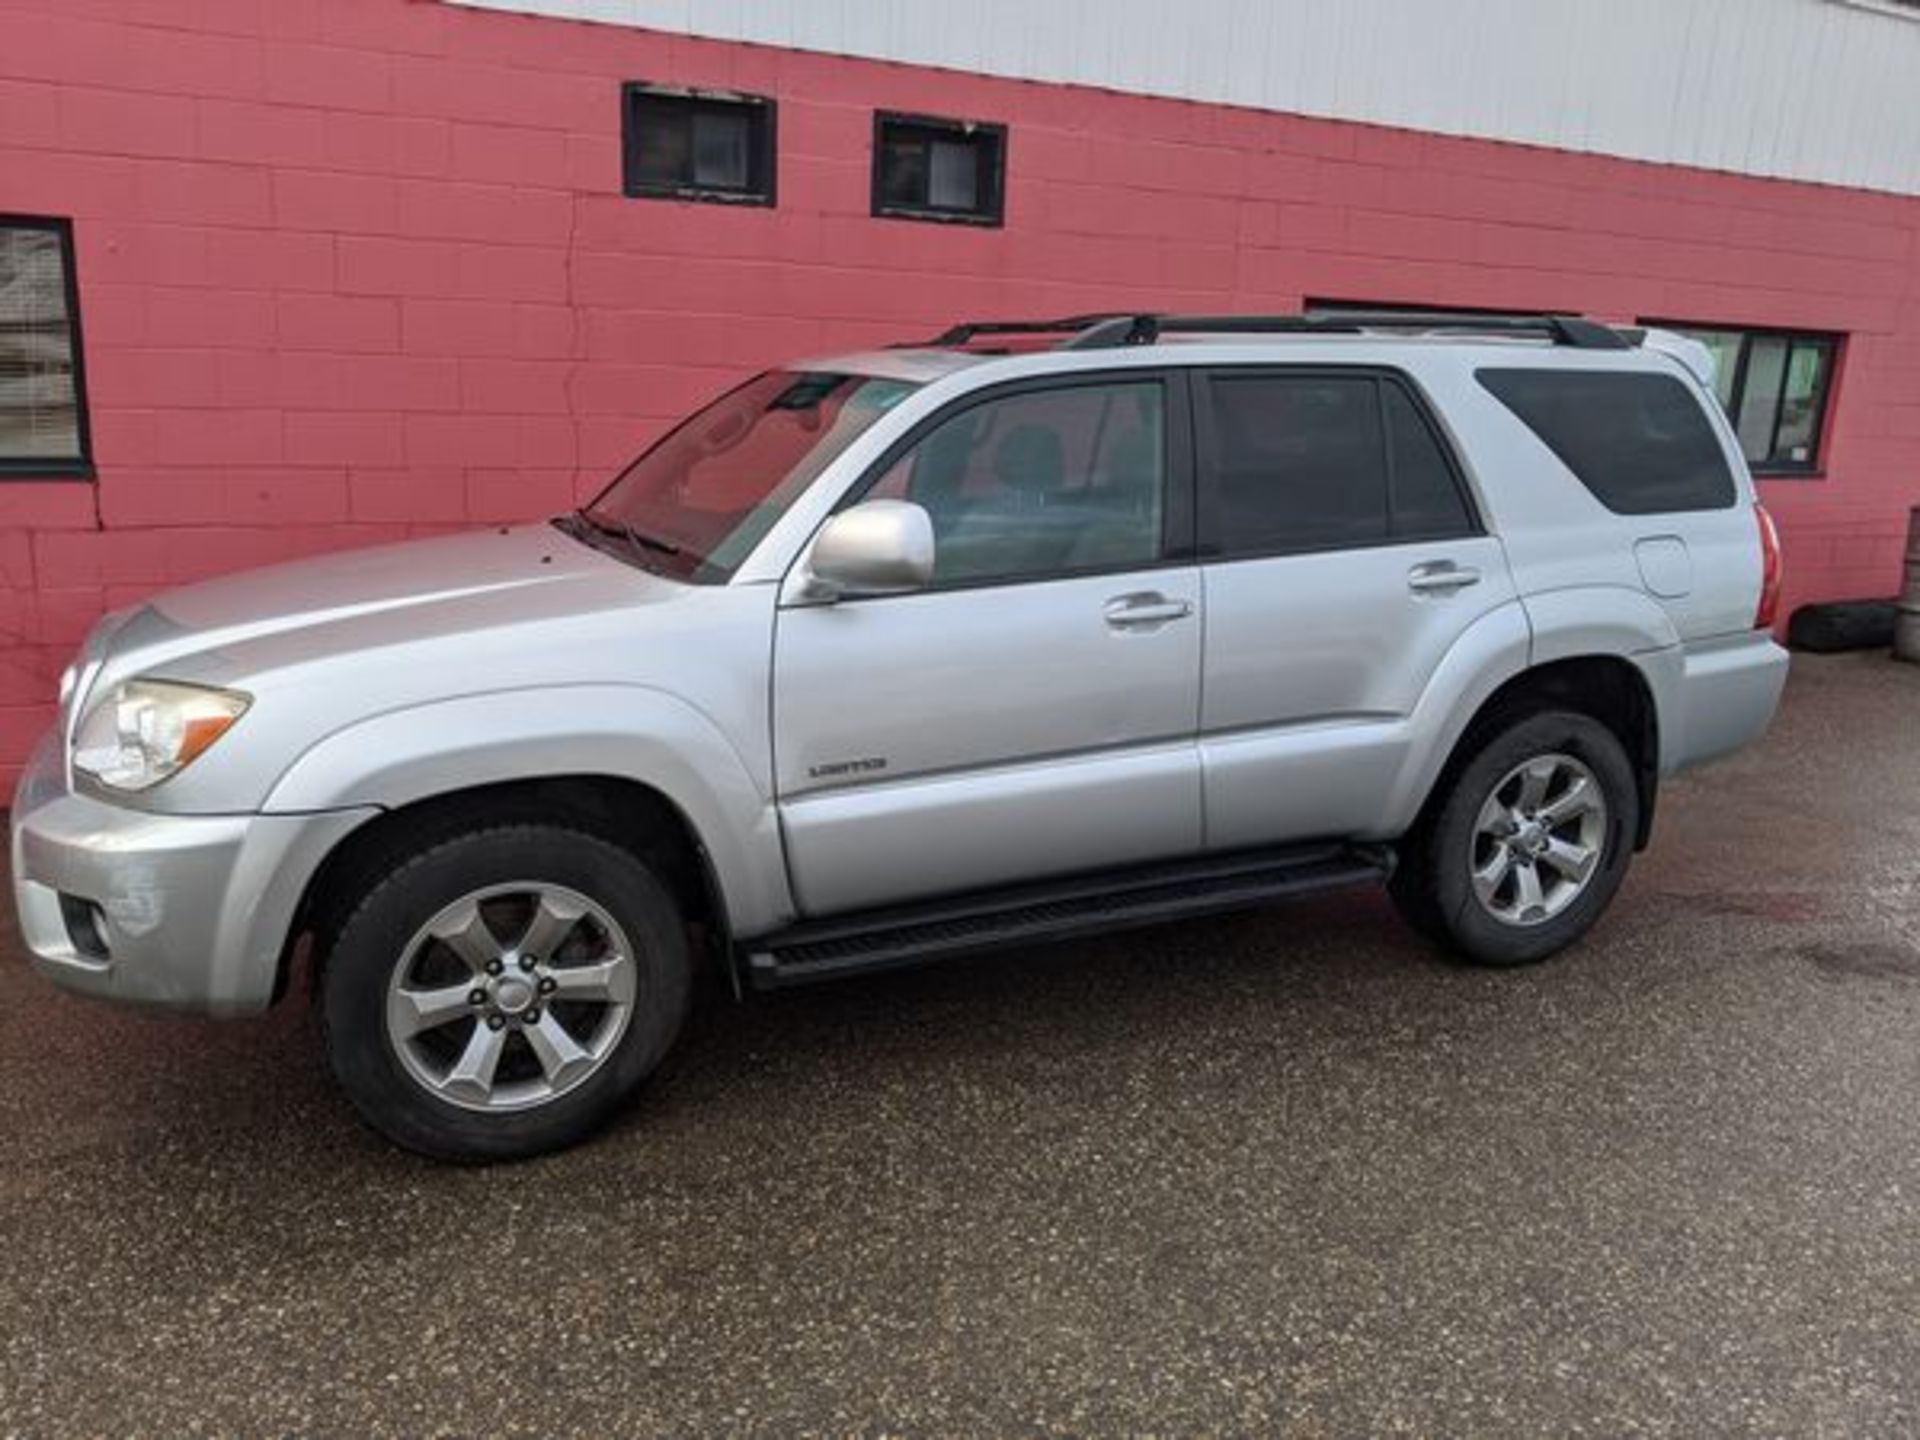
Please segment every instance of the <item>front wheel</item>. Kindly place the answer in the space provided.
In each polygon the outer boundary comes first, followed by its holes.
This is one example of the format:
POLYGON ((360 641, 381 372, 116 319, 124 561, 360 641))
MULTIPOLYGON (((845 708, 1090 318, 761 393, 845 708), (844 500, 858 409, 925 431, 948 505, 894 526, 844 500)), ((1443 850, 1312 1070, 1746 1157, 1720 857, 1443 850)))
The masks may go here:
POLYGON ((1613 731, 1585 714, 1554 711, 1527 716, 1490 735, 1457 773, 1428 823, 1404 845, 1392 892, 1404 915, 1419 929, 1472 961, 1492 965, 1516 965, 1544 959, 1582 936, 1606 909, 1624 878, 1638 825, 1639 799, 1631 762, 1613 731))
POLYGON ((369 888, 332 943, 320 994, 331 1068, 348 1097, 371 1126, 401 1146, 448 1160, 494 1160, 524 1157, 570 1144, 592 1131, 653 1069, 674 1039, 688 1005, 690 963, 683 925, 673 898, 641 859, 596 837, 559 827, 521 825, 471 831, 428 848, 369 888))

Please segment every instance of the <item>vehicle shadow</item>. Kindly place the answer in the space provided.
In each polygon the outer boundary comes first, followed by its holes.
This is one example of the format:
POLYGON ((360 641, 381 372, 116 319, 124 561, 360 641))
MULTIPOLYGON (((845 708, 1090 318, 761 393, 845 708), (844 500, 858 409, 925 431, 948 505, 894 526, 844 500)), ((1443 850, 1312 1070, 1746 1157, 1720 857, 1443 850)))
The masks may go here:
MULTIPOLYGON (((1361 893, 1294 901, 1268 909, 983 955, 735 1000, 718 975, 705 978, 677 1048, 610 1133, 575 1154, 623 1145, 662 1123, 720 1123, 762 1104, 830 1103, 850 1074, 905 1081, 916 1071, 945 1075, 981 1064, 1009 1065, 1025 1049, 1049 1055, 1125 1046, 1135 1034, 1205 1036, 1260 1010, 1279 1018, 1345 1004, 1384 977, 1434 971, 1437 955, 1397 924, 1383 898, 1361 893)), ((461 1171, 406 1158, 358 1125, 326 1075, 320 1031, 300 979, 276 1010, 257 1020, 219 1022, 147 1017, 69 997, 22 973, 10 978, 11 1013, 36 1012, 35 1032, 57 1035, 87 1057, 48 1103, 69 1123, 28 1128, 22 1161, 59 1153, 68 1163, 101 1146, 150 1178, 172 1167, 231 1167, 258 1173, 312 1165, 318 1157, 372 1174, 457 1175, 461 1171)), ((22 1083, 49 1084, 47 1069, 22 1083)))

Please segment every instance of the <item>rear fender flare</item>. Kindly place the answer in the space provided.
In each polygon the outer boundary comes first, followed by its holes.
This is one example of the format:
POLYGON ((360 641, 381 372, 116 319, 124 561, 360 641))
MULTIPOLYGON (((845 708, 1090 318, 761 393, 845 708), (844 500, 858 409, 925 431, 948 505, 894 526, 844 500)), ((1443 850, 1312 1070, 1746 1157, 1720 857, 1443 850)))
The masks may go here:
POLYGON ((1411 829, 1470 726, 1502 687, 1531 669, 1557 661, 1602 655, 1627 661, 1644 677, 1653 700, 1663 753, 1669 745, 1683 660, 1678 638, 1665 612, 1646 595, 1622 587, 1574 587, 1528 598, 1485 615, 1461 636, 1434 672, 1410 720, 1411 740, 1384 814, 1381 836, 1398 836, 1411 829))
POLYGON ((1524 599, 1534 634, 1532 665, 1588 656, 1611 656, 1631 662, 1645 681, 1652 700, 1659 745, 1658 770, 1663 774, 1672 771, 1672 758, 1682 741, 1681 724, 1685 655, 1681 638, 1666 610, 1644 592, 1621 586, 1585 586, 1551 591, 1524 599))

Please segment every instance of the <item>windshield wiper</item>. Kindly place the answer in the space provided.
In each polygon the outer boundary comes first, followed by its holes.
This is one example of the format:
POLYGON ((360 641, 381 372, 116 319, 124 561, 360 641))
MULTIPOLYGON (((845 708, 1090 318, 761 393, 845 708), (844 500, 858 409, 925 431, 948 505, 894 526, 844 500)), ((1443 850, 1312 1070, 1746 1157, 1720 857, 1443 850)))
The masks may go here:
POLYGON ((669 556, 679 556, 685 553, 683 548, 675 543, 643 532, 629 522, 582 507, 574 513, 583 522, 598 532, 625 540, 631 548, 647 550, 669 556))

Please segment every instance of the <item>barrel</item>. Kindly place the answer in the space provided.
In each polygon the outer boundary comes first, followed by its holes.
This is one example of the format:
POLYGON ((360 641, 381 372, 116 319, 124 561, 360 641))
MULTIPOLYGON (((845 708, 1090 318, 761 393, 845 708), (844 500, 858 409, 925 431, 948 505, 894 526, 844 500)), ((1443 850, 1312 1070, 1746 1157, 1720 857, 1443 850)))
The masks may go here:
POLYGON ((1905 563, 1904 582, 1897 610, 1893 647, 1895 658, 1920 663, 1920 505, 1911 510, 1905 563))

